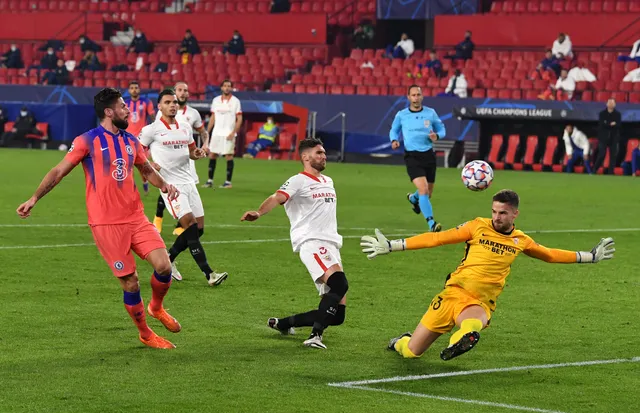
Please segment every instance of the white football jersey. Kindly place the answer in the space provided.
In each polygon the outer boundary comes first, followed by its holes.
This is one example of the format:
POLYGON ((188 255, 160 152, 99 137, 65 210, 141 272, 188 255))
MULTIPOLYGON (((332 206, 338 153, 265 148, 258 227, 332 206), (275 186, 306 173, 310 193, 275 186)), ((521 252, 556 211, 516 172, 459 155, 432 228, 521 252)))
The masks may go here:
POLYGON ((212 136, 227 136, 235 130, 236 115, 242 113, 240 100, 232 95, 227 99, 223 99, 223 96, 218 96, 213 99, 211 106, 211 112, 215 117, 215 121, 212 136))
POLYGON ((190 146, 195 144, 191 127, 188 123, 180 122, 169 124, 160 119, 144 127, 141 132, 139 139, 144 146, 149 148, 153 161, 160 165, 161 169, 159 173, 169 184, 182 184, 193 183, 193 178, 189 161, 190 159, 190 146))
MULTIPOLYGON (((203 125, 202 119, 199 111, 185 104, 184 108, 178 108, 176 115, 176 121, 188 123, 191 127, 193 132, 202 127, 203 125)), ((190 159, 190 164, 192 177, 194 182, 199 184, 199 178, 195 166, 195 161, 190 159)), ((162 114, 159 110, 156 116, 156 120, 160 120, 162 114)))
POLYGON ((342 236, 337 233, 337 198, 332 179, 323 175, 317 177, 303 172, 292 177, 277 191, 286 196, 287 200, 284 205, 285 210, 291 225, 290 236, 294 252, 298 252, 302 244, 306 241, 315 239, 335 243, 339 249, 342 245, 342 236))

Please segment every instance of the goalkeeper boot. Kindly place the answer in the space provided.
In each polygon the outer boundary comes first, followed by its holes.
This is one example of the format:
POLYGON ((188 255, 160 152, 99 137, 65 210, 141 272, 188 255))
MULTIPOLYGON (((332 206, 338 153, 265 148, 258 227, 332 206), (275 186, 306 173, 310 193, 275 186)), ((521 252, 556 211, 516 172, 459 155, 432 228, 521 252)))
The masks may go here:
POLYGON ((407 199, 410 203, 412 207, 413 212, 417 214, 419 214, 421 213, 421 209, 420 208, 419 203, 413 203, 411 200, 412 193, 407 193, 407 199))
POLYGON ((440 355, 440 358, 445 361, 450 360, 467 352, 474 348, 478 342, 480 338, 480 334, 475 331, 467 333, 457 342, 449 346, 443 350, 440 355))
POLYGON ((426 218, 428 224, 431 232, 439 232, 442 230, 442 226, 440 223, 436 222, 432 216, 426 218))
POLYGON ((389 350, 395 351, 395 345, 398 341, 404 337, 412 337, 412 334, 409 332, 407 332, 403 334, 390 340, 388 345, 387 348, 389 350))
POLYGON ((209 286, 217 286, 219 285, 226 280, 228 276, 228 272, 219 273, 213 272, 209 274, 208 275, 208 282, 209 286))
POLYGON ((278 331, 283 335, 294 335, 296 330, 292 327, 286 329, 282 329, 278 326, 279 320, 278 318, 273 317, 268 319, 268 326, 273 329, 278 331))
POLYGON ((311 334, 308 339, 303 342, 304 346, 319 349, 327 349, 326 345, 322 342, 322 334, 312 333, 311 334))

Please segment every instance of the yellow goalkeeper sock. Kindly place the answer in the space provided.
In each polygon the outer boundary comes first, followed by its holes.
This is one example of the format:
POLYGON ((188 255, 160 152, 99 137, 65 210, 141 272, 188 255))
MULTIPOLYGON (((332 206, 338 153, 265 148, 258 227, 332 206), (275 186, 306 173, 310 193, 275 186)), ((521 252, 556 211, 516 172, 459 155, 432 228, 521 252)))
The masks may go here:
POLYGON ((421 357, 416 355, 409 349, 408 345, 410 338, 411 337, 406 336, 398 340, 395 345, 395 349, 402 357, 407 358, 416 358, 421 357))
POLYGON ((185 230, 181 227, 178 227, 174 229, 173 234, 174 235, 178 236, 182 234, 185 230))
POLYGON ((155 216, 153 220, 153 224, 156 228, 159 233, 161 233, 162 230, 163 218, 155 216))
POLYGON ((456 343, 466 334, 474 331, 478 332, 482 330, 483 324, 481 320, 477 319, 467 319, 462 322, 460 327, 458 331, 457 331, 451 336, 449 344, 452 345, 456 343))

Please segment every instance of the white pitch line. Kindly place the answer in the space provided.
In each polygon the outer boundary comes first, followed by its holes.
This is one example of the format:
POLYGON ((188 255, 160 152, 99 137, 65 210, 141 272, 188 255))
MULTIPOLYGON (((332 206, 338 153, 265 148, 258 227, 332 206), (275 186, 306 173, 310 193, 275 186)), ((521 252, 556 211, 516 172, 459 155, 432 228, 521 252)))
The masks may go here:
MULTIPOLYGON (((0 246, 0 250, 23 249, 61 248, 74 247, 83 247, 94 246, 94 243, 79 243, 75 244, 56 244, 34 245, 22 245, 0 246)), ((234 240, 201 241, 201 244, 240 244, 259 243, 282 242, 290 242, 290 238, 279 238, 275 239, 256 239, 234 240)), ((354 235, 350 236, 342 236, 346 239, 351 239, 360 238, 360 235, 354 235)), ((391 236, 402 236, 407 234, 394 233, 387 235, 391 236)))
POLYGON ((424 380, 436 378, 463 376, 479 374, 497 373, 539 369, 548 369, 568 367, 589 366, 607 364, 632 363, 640 362, 640 357, 632 357, 634 358, 622 359, 596 360, 590 361, 574 362, 551 364, 520 366, 475 370, 440 373, 425 375, 399 376, 387 378, 347 382, 329 383, 328 386, 339 387, 345 387, 362 386, 374 384, 407 381, 424 380))
POLYGON ((355 389, 379 392, 415 397, 432 399, 444 401, 455 402, 477 405, 496 407, 514 410, 544 413, 564 413, 560 411, 543 409, 509 404, 477 400, 469 399, 465 399, 450 397, 433 395, 420 393, 408 392, 384 389, 362 386, 344 386, 344 388, 355 389))
MULTIPOLYGON (((640 228, 611 228, 607 229, 597 228, 588 228, 586 229, 576 229, 524 230, 525 233, 532 234, 559 233, 587 233, 610 232, 640 232, 640 228)), ((243 224, 207 224, 206 228, 243 228, 274 229, 289 229, 289 226, 265 225, 243 224)), ((88 224, 81 224, 74 223, 70 224, 0 224, 0 228, 22 228, 55 227, 88 227, 88 224)), ((348 231, 352 230, 365 231, 371 231, 375 226, 370 227, 340 227, 337 229, 348 231)), ((417 228, 408 229, 404 228, 393 228, 386 231, 406 231, 410 233, 416 232, 417 228)), ((164 226, 168 228, 172 228, 172 226, 164 226)))

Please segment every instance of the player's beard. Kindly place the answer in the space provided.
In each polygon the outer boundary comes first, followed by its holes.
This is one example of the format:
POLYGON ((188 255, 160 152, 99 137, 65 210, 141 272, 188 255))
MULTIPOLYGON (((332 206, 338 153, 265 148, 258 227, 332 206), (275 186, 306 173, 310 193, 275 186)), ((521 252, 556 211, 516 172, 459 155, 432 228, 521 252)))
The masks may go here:
POLYGON ((178 98, 178 103, 180 107, 184 107, 186 105, 187 101, 187 99, 183 100, 179 100, 178 98))
POLYGON ((315 162, 311 161, 310 164, 310 166, 319 172, 321 172, 325 169, 326 165, 321 162, 315 162))
POLYGON ((112 124, 113 122, 113 125, 120 129, 126 130, 128 127, 128 120, 126 119, 113 119, 112 124))

